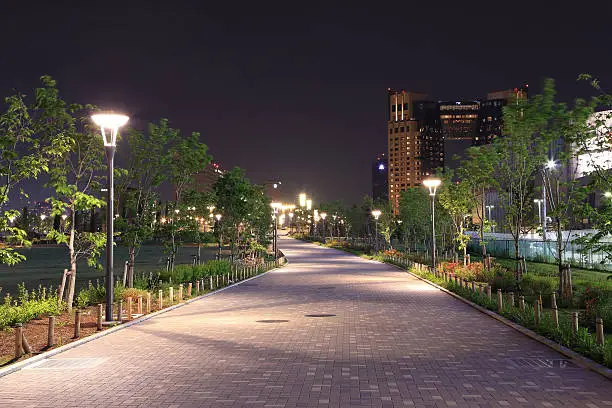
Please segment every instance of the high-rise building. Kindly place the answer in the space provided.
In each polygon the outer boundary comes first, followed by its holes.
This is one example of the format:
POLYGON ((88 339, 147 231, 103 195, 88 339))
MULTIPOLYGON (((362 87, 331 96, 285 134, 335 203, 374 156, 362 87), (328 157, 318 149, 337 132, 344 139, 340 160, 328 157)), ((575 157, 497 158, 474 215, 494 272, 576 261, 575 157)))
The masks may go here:
POLYGON ((394 91, 389 88, 387 101, 388 143, 388 197, 396 214, 399 209, 399 203, 400 193, 410 187, 420 185, 423 177, 432 173, 439 167, 444 166, 443 137, 440 126, 438 105, 434 102, 428 101, 425 94, 403 91, 394 91))
POLYGON ((503 124, 502 120, 503 112, 503 107, 507 105, 511 100, 524 99, 528 97, 528 85, 521 86, 523 87, 488 93, 486 100, 481 102, 480 107, 478 123, 478 132, 474 140, 473 145, 482 145, 487 144, 497 137, 501 136, 503 129, 503 124))
POLYGON ((458 166, 462 158, 464 151, 472 145, 478 134, 478 114, 480 107, 480 101, 448 101, 439 103, 440 109, 440 117, 444 139, 444 150, 447 167, 454 168, 458 166))
POLYGON ((383 152, 372 164, 372 195, 374 200, 380 199, 383 200, 388 200, 388 161, 386 156, 383 152))

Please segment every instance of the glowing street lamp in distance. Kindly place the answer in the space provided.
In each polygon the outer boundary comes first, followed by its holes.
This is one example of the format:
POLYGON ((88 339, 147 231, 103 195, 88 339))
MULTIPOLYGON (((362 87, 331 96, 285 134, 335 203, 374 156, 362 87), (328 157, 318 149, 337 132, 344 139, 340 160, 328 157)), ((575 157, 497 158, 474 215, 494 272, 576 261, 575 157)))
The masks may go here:
POLYGON ((311 210, 312 206, 312 201, 311 199, 307 199, 306 202, 306 208, 307 210, 311 210))
POLYGON ((324 220, 326 219, 327 215, 327 213, 326 212, 322 212, 321 214, 320 212, 320 217, 324 220))
POLYGON ((378 219, 382 213, 380 210, 374 210, 371 212, 372 216, 376 219, 374 220, 378 220, 378 219))
POLYGON ((435 196, 437 188, 441 185, 441 180, 439 179, 434 178, 431 178, 423 180, 423 185, 429 189, 430 195, 431 196, 435 196))
POLYGON ((222 215, 220 214, 216 214, 215 217, 217 220, 218 221, 220 221, 222 217, 222 215))
POLYGON ((551 170, 555 169, 556 165, 557 165, 555 160, 551 159, 547 161, 546 167, 550 170, 551 170))
POLYGON ((607 190, 604 194, 605 197, 608 198, 612 198, 612 192, 608 191, 607 190))
POLYGON ((299 196, 299 203, 300 207, 305 207, 306 205, 306 199, 307 201, 306 194, 304 193, 300 193, 299 196))

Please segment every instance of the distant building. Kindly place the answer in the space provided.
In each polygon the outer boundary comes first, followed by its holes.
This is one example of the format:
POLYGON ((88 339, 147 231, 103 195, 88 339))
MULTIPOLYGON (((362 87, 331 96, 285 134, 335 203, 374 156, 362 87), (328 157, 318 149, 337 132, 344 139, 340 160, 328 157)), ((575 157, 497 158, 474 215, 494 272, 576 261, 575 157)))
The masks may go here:
POLYGON ((383 200, 388 200, 388 161, 385 154, 383 153, 373 162, 372 167, 372 196, 374 200, 380 199, 383 200))
POLYGON ((441 131, 438 106, 435 102, 428 101, 425 94, 403 91, 394 91, 389 89, 387 98, 388 164, 388 197, 396 214, 399 210, 399 203, 400 193, 410 187, 420 185, 424 177, 434 172, 436 168, 444 166, 443 135, 441 131))
POLYGON ((528 85, 521 86, 523 87, 489 93, 486 100, 480 103, 480 107, 478 123, 478 132, 474 140, 473 145, 477 146, 487 144, 497 137, 502 136, 503 126, 502 118, 503 114, 503 107, 513 100, 528 98, 528 85))

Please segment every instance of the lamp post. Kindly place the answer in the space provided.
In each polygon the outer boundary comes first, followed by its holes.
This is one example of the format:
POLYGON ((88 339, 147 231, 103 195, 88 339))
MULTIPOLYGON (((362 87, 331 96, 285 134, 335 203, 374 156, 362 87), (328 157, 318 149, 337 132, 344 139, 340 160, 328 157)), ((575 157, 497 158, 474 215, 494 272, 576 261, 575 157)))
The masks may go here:
POLYGON ((220 260, 221 258, 221 253, 222 239, 220 227, 220 223, 222 216, 222 215, 218 213, 214 216, 217 222, 216 221, 216 226, 218 229, 219 234, 218 247, 217 259, 220 260))
POLYGON ((323 233, 324 243, 326 240, 326 228, 325 219, 326 221, 327 214, 326 212, 322 212, 320 215, 320 216, 323 221, 323 233))
POLYGON ((273 249, 275 260, 277 257, 277 228, 278 212, 279 208, 282 208, 282 203, 277 202, 273 202, 270 204, 273 210, 273 220, 274 224, 273 237, 273 249))
POLYGON ((378 220, 380 216, 383 213, 379 210, 373 210, 371 213, 374 218, 375 218, 375 250, 378 251, 378 220))
POLYGON ((127 123, 129 119, 126 115, 107 113, 91 115, 93 122, 100 127, 105 149, 105 154, 107 162, 107 203, 106 226, 107 237, 106 242, 106 301, 105 320, 109 323, 113 321, 114 284, 113 279, 113 251, 114 191, 114 181, 113 177, 114 163, 114 156, 116 148, 116 139, 119 128, 127 123))
POLYGON ((436 268, 436 248, 435 225, 435 197, 438 186, 441 184, 441 179, 423 179, 423 185, 429 189, 429 194, 432 198, 432 211, 431 215, 432 225, 432 270, 435 274, 436 268))
POLYGON ((494 228, 493 224, 491 220, 491 211, 494 207, 494 205, 486 205, 486 209, 488 210, 488 220, 491 225, 492 232, 494 232, 494 228))

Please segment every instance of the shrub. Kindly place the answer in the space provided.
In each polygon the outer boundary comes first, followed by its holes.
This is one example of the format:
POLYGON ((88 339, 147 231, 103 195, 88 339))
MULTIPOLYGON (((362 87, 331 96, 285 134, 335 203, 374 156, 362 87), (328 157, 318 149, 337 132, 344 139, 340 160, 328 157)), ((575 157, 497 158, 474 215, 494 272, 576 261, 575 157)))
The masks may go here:
MULTIPOLYGON (((14 299, 9 295, 4 296, 4 303, 0 305, 0 330, 10 327, 17 323, 25 323, 32 319, 47 315, 58 314, 62 311, 56 296, 43 296, 41 288, 37 291, 28 292, 23 285, 20 285, 18 298, 14 299)), ((48 293, 53 293, 50 289, 48 293)))

